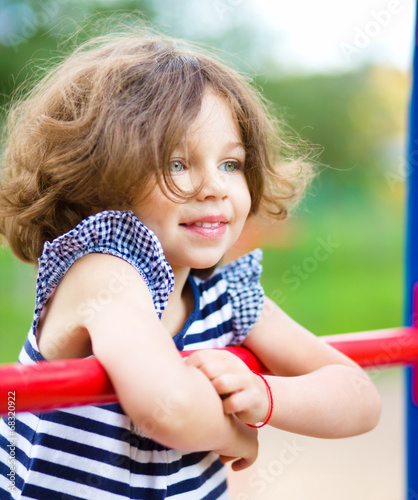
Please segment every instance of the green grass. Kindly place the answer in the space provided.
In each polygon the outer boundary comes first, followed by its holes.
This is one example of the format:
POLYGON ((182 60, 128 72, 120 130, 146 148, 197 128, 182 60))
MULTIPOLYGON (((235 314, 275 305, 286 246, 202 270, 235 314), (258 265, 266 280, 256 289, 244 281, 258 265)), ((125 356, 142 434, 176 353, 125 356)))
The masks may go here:
POLYGON ((302 241, 292 243, 291 247, 283 249, 264 248, 264 269, 262 281, 266 294, 272 298, 293 318, 318 335, 325 335, 400 326, 402 319, 403 283, 403 222, 400 208, 388 214, 383 206, 373 206, 361 211, 357 210, 322 213, 320 217, 314 214, 305 215, 300 232, 302 241), (329 240, 333 243, 334 248, 318 250, 320 242, 329 240))
MULTIPOLYGON (((328 209, 321 208, 300 215, 286 224, 292 224, 294 235, 286 248, 265 248, 262 281, 266 294, 278 302, 281 307, 296 320, 318 335, 400 326, 402 317, 403 227, 401 205, 388 210, 384 203, 378 204, 372 200, 368 203, 332 206, 328 209), (326 250, 317 248, 329 239, 336 247, 326 250)), ((0 363, 15 362, 31 324, 34 304, 35 277, 33 267, 19 262, 8 249, 0 249, 0 363)))
POLYGON ((9 249, 1 247, 0 252, 0 363, 12 362, 16 361, 19 352, 29 330, 33 314, 35 295, 35 274, 34 267, 19 261, 12 255, 9 249))

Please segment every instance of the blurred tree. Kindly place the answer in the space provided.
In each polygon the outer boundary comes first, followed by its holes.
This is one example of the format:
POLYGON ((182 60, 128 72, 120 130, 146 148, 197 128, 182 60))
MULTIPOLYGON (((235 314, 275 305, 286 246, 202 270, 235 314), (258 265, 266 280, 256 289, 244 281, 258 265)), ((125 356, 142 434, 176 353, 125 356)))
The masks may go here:
POLYGON ((10 0, 0 0, 0 106, 4 104, 13 90, 21 83, 32 75, 36 61, 62 55, 72 45, 66 43, 68 39, 75 38, 77 42, 115 26, 121 20, 126 23, 144 22, 168 35, 189 39, 218 49, 223 58, 251 73, 258 70, 263 60, 260 54, 267 54, 272 35, 266 36, 247 18, 245 9, 240 9, 239 4, 221 0, 203 3, 192 0, 184 0, 177 2, 169 2, 162 0, 24 0, 17 2, 10 0))
POLYGON ((263 89, 263 93, 277 106, 277 113, 283 114, 285 121, 304 138, 323 147, 321 161, 333 169, 326 169, 321 181, 325 187, 354 186, 358 189, 376 182, 376 175, 390 169, 390 163, 400 163, 394 155, 400 148, 396 146, 403 124, 399 110, 405 109, 406 79, 399 71, 367 67, 351 73, 326 75, 301 75, 274 77, 280 70, 272 60, 271 37, 248 19, 248 10, 240 8, 241 3, 222 0, 207 2, 184 0, 175 3, 163 0, 21 0, 0 0, 0 106, 4 106, 13 90, 27 78, 34 78, 48 66, 46 60, 61 56, 73 44, 65 42, 73 38, 80 42, 101 27, 112 26, 112 20, 125 16, 125 22, 135 22, 141 19, 167 34, 193 40, 217 48, 223 58, 252 75, 257 74, 256 80, 263 89))
POLYGON ((153 20, 157 14, 152 0, 124 0, 123 2, 91 0, 29 0, 17 2, 10 0, 0 0, 0 105, 4 105, 13 91, 23 82, 34 77, 48 64, 44 61, 57 56, 61 56, 66 49, 66 42, 74 37, 80 42, 88 36, 89 29, 93 26, 105 21, 118 9, 120 15, 124 12, 128 13, 136 11, 140 12, 144 19, 153 20), (37 67, 37 61, 41 61, 41 68, 37 67))
POLYGON ((364 67, 355 72, 342 74, 325 74, 301 76, 292 76, 275 79, 257 79, 264 95, 275 104, 277 113, 303 138, 323 148, 320 161, 331 168, 324 171, 321 177, 324 184, 335 188, 340 185, 346 189, 349 185, 368 192, 380 181, 385 182, 384 172, 391 168, 396 168, 402 146, 401 142, 405 124, 406 95, 407 79, 400 71, 390 68, 364 67))
MULTIPOLYGON (((179 0, 175 2, 166 0, 0 0, 0 107, 6 105, 13 90, 27 78, 34 78, 48 67, 49 61, 61 56, 72 46, 72 40, 81 41, 98 30, 97 25, 112 26, 112 20, 125 15, 125 23, 142 19, 166 34, 188 39, 217 48, 222 58, 251 75, 280 116, 303 138, 323 147, 321 161, 328 166, 319 178, 321 196, 308 198, 310 203, 323 203, 320 209, 285 226, 277 226, 278 235, 270 224, 265 231, 257 222, 248 247, 261 242, 260 232, 268 233, 267 245, 290 246, 279 253, 270 249, 266 254, 264 284, 266 291, 278 300, 286 298, 285 306, 294 317, 313 330, 331 333, 399 324, 400 276, 401 248, 398 212, 395 207, 384 198, 394 194, 393 188, 401 188, 406 174, 399 171, 400 137, 404 128, 407 78, 398 71, 386 68, 365 67, 346 74, 287 75, 277 65, 273 50, 287 51, 284 43, 278 50, 277 33, 272 34, 249 18, 250 9, 241 8, 245 0, 179 0), (341 247, 301 284, 297 290, 291 290, 285 276, 312 257, 318 237, 326 239, 329 234, 341 247), (385 202, 365 210, 358 205, 361 198, 372 204, 379 195, 385 202)), ((13 348, 16 354, 25 336, 32 312, 33 288, 28 284, 33 278, 24 266, 15 271, 10 254, 5 250, 0 256, 0 271, 3 295, 0 299, 0 354, 4 361, 15 358, 3 347, 15 333, 22 336, 13 348), (28 317, 23 320, 21 309, 27 307, 28 317)))

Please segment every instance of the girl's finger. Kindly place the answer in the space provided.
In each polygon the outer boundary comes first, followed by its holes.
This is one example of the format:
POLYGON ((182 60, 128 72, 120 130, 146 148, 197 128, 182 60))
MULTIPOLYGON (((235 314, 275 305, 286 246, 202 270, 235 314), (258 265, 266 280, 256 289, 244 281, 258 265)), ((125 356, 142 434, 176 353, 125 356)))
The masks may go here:
POLYGON ((232 363, 236 362, 239 358, 232 354, 227 351, 214 349, 203 349, 194 352, 185 358, 185 362, 188 364, 191 364, 199 368, 204 364, 210 362, 215 361, 219 361, 224 362, 229 361, 232 363))
POLYGON ((229 363, 222 360, 209 360, 202 362, 197 366, 196 364, 193 365, 200 370, 212 381, 219 378, 224 377, 227 375, 239 375, 243 380, 243 384, 246 383, 247 377, 242 377, 242 372, 238 370, 234 366, 229 363))
POLYGON ((222 401, 224 412, 226 414, 235 414, 248 411, 252 408, 250 400, 246 396, 243 391, 242 392, 234 393, 229 396, 222 401))
POLYGON ((212 383, 216 391, 220 394, 229 394, 234 393, 238 391, 242 391, 245 387, 245 385, 240 377, 233 374, 222 374, 222 375, 212 379, 212 383))
POLYGON ((221 455, 220 454, 219 459, 221 462, 221 463, 225 464, 231 461, 236 459, 236 457, 232 457, 221 455))
POLYGON ((233 462, 231 467, 233 471, 240 471, 245 469, 251 466, 255 461, 255 459, 240 458, 234 462, 233 462))

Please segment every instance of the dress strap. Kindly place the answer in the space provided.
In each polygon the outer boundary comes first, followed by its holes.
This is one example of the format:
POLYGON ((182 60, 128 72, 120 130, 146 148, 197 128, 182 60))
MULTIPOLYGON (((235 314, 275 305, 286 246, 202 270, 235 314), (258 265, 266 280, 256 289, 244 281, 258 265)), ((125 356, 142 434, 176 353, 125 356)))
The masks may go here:
POLYGON ((157 237, 150 229, 143 225, 131 211, 104 211, 84 219, 73 229, 50 242, 45 243, 42 255, 39 259, 39 268, 37 280, 37 296, 33 326, 35 330, 42 309, 54 290, 70 267, 76 260, 89 253, 101 253, 113 255, 123 259, 132 265, 139 273, 147 285, 152 297, 156 311, 160 317, 167 304, 168 296, 172 291, 174 286, 174 275, 170 266, 165 259, 163 250, 157 237))
POLYGON ((241 344, 259 318, 263 309, 264 297, 264 292, 260 283, 260 279, 262 271, 262 249, 258 249, 235 260, 219 269, 227 283, 227 293, 230 299, 232 306, 232 322, 235 344, 241 344))

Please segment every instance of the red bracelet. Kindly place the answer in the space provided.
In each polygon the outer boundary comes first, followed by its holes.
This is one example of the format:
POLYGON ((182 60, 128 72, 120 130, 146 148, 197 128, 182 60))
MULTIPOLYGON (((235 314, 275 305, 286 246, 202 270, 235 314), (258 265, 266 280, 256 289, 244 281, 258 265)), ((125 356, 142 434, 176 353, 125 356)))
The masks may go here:
POLYGON ((271 389, 267 381, 262 374, 261 374, 257 372, 252 372, 255 374, 259 376, 264 382, 267 388, 268 393, 269 397, 270 409, 267 417, 264 423, 257 425, 245 424, 248 426, 252 428, 260 428, 266 425, 269 421, 272 415, 273 409, 273 398, 272 394, 271 389))

